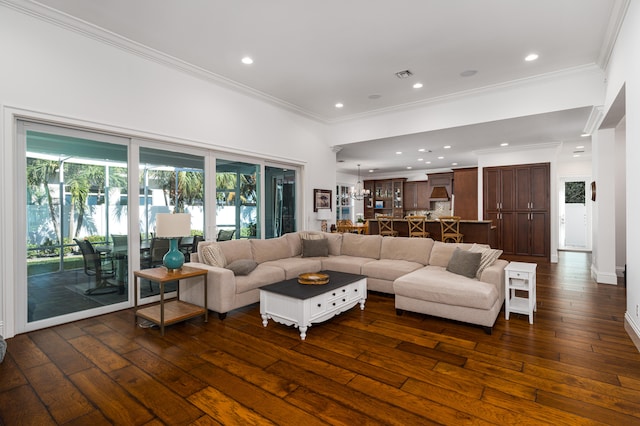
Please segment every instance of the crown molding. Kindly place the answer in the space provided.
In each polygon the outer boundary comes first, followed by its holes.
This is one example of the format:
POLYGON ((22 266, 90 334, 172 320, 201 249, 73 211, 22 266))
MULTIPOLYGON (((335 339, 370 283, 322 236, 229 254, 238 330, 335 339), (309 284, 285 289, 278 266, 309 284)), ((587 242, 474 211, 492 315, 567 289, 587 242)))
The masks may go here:
POLYGON ((609 62, 612 53, 627 12, 628 8, 630 4, 630 0, 616 0, 614 4, 603 42, 598 60, 598 65, 603 69, 607 69, 609 62))
POLYGON ((177 70, 195 77, 236 91, 321 123, 327 123, 326 119, 303 108, 242 84, 230 79, 164 53, 143 44, 130 40, 115 33, 32 0, 0 0, 0 4, 44 22, 57 26, 140 57, 177 70))

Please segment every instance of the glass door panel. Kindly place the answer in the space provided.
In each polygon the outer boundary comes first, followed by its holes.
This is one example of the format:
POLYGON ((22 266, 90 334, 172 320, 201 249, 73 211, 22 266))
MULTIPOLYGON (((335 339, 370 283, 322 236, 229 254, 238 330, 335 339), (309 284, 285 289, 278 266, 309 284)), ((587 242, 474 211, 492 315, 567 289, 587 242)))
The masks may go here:
POLYGON ((259 209, 260 203, 260 165, 230 160, 216 159, 216 221, 217 231, 216 240, 247 238, 261 238, 260 213, 259 209))
POLYGON ((265 166, 265 238, 273 238, 281 236, 286 233, 294 232, 296 229, 296 170, 288 169, 277 167, 265 166))
MULTIPOLYGON (((193 249, 193 236, 204 236, 204 196, 205 192, 204 179, 204 157, 190 154, 145 147, 140 147, 140 156, 139 197, 140 201, 140 269, 162 266, 162 257, 169 250, 168 241, 155 238, 156 213, 189 213, 191 217, 191 235, 181 238, 179 246, 187 262, 193 249)), ((143 281, 139 287, 140 297, 146 297, 160 293, 156 283, 143 281)), ((175 286, 166 285, 166 292, 174 290, 175 286)))
POLYGON ((119 264, 114 252, 111 233, 126 233, 128 219, 126 205, 120 204, 121 196, 127 192, 127 139, 121 139, 124 144, 108 143, 103 140, 120 139, 109 136, 20 122, 25 141, 26 159, 25 215, 26 219, 27 323, 63 316, 127 301, 126 282, 126 270, 118 269, 119 264))

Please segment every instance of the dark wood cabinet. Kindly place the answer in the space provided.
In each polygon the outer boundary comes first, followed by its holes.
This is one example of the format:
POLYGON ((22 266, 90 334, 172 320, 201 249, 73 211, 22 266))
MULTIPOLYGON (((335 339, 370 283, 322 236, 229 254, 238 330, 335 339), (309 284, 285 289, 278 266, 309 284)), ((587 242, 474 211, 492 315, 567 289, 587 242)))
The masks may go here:
POLYGON ((453 173, 453 183, 454 207, 454 214, 465 220, 477 220, 478 216, 478 168, 466 168, 464 169, 456 169, 453 173))
POLYGON ((493 221, 496 227, 497 246, 508 255, 531 256, 549 258, 550 254, 550 168, 548 163, 485 168, 483 172, 483 202, 484 218, 493 221))
POLYGON ((428 193, 429 186, 428 181, 413 181, 411 182, 405 182, 403 191, 404 199, 404 208, 405 212, 415 210, 429 210, 429 191, 428 193))
POLYGON ((406 179, 401 177, 400 179, 370 180, 364 181, 364 187, 370 190, 370 196, 365 199, 365 207, 364 211, 365 219, 373 219, 377 215, 390 215, 399 218, 403 218, 403 186, 406 179))

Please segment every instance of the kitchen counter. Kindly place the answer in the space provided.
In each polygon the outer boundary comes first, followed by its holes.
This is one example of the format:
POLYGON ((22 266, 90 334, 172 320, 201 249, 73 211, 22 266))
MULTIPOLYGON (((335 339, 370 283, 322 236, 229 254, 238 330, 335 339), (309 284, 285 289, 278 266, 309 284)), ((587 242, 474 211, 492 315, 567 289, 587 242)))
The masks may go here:
MULTIPOLYGON (((496 229, 491 220, 460 220, 460 233, 464 234, 463 242, 486 244, 496 248, 496 229)), ((441 241, 441 228, 440 221, 436 220, 426 220, 426 230, 430 233, 430 237, 437 241, 441 241)), ((393 224, 394 230, 398 231, 400 236, 408 237, 408 225, 406 219, 394 219, 393 224)), ((378 221, 375 219, 369 219, 369 233, 374 235, 379 233, 378 221)))

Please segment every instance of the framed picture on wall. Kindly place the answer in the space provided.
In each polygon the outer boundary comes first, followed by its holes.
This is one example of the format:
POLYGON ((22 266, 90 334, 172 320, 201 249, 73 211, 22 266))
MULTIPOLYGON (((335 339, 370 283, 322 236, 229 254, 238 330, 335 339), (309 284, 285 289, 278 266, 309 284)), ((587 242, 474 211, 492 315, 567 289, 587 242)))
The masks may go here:
POLYGON ((314 189, 314 212, 316 212, 320 209, 332 209, 332 191, 330 190, 318 189, 314 189))

